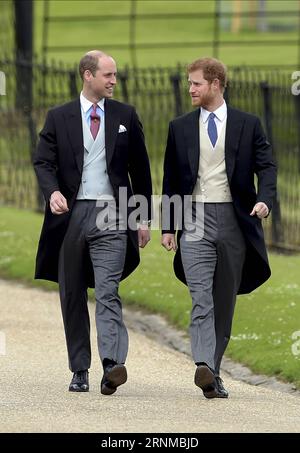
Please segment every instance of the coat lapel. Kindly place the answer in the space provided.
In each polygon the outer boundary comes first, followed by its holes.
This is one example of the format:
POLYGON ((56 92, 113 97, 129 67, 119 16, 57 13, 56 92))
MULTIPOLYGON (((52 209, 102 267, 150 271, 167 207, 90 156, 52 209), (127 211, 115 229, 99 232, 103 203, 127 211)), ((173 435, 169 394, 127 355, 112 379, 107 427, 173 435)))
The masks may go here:
POLYGON ((187 146, 187 151, 193 182, 196 183, 199 165, 200 146, 199 141, 199 116, 201 110, 197 109, 188 116, 184 125, 184 136, 185 142, 187 146))
POLYGON ((66 114, 66 124, 69 140, 71 144, 74 154, 75 158, 80 174, 82 173, 84 152, 83 135, 82 120, 81 115, 80 98, 71 103, 70 112, 66 114))
POLYGON ((112 158, 119 129, 120 121, 120 117, 117 109, 116 104, 108 99, 105 99, 105 137, 106 159, 107 169, 109 168, 110 164, 112 158))
MULTIPOLYGON (((227 109, 227 117, 225 141, 225 156, 226 170, 229 183, 230 183, 234 170, 236 157, 239 146, 240 138, 244 121, 240 116, 238 111, 228 106, 227 109)), ((184 127, 184 136, 187 147, 188 158, 193 179, 193 183, 196 183, 199 165, 200 152, 199 131, 199 121, 200 109, 195 109, 187 118, 184 127)))
POLYGON ((237 153, 239 146, 240 138, 244 121, 240 116, 238 111, 228 106, 227 109, 227 121, 226 125, 225 146, 225 158, 226 170, 229 184, 231 181, 234 170, 237 153))

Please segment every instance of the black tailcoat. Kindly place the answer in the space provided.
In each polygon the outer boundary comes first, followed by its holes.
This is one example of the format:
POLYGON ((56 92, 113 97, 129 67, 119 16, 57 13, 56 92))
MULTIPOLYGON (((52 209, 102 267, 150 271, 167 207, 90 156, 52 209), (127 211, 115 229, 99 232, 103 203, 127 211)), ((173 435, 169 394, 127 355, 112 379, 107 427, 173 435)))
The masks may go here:
MULTIPOLYGON (((225 162, 227 175, 237 219, 246 241, 246 256, 239 293, 249 293, 269 278, 271 274, 267 256, 261 219, 256 216, 249 216, 256 202, 265 202, 270 211, 276 188, 276 167, 272 158, 271 147, 266 138, 262 129, 260 121, 256 116, 228 107, 225 142, 225 162), (254 182, 255 173, 257 177, 257 191, 254 182)), ((196 183, 199 165, 200 148, 199 137, 199 122, 200 108, 176 119, 170 123, 164 166, 163 194, 170 196, 177 194, 181 196, 192 194, 196 183)), ((174 269, 177 277, 186 284, 179 247, 174 260, 174 269)), ((162 231, 174 233, 177 225, 171 223, 170 229, 162 231)), ((177 238, 179 244, 181 230, 177 238)))
MULTIPOLYGON (((46 201, 45 216, 37 253, 35 278, 39 278, 54 281, 58 281, 58 264, 59 252, 66 232, 73 207, 81 181, 83 167, 84 149, 80 100, 78 99, 64 105, 51 109, 48 113, 44 127, 40 134, 40 139, 34 159, 34 166, 38 180, 46 201), (59 190, 67 200, 70 212, 60 215, 52 215, 49 205, 49 198, 54 190, 59 190)), ((126 186, 128 198, 133 194, 145 195, 149 208, 148 216, 150 220, 150 212, 152 188, 149 162, 144 140, 144 136, 141 124, 133 107, 110 99, 105 99, 105 139, 107 172, 116 198, 118 201, 118 189, 126 186), (119 125, 124 125, 127 131, 119 133, 119 125)), ((126 277, 135 269, 139 262, 137 231, 128 231, 129 238, 124 269, 122 278, 126 277)), ((94 287, 94 279, 92 266, 88 257, 86 264, 87 279, 90 287, 94 287)))

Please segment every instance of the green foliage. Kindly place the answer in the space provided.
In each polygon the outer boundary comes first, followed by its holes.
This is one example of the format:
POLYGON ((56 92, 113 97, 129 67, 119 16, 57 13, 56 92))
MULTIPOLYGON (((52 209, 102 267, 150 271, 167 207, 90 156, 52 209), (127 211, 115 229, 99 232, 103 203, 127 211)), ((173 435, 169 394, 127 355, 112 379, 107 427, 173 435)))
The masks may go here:
MULTIPOLYGON (((251 367, 254 371, 278 376, 282 379, 294 382, 300 388, 300 355, 293 355, 292 348, 297 352, 296 339, 292 337, 293 333, 300 331, 300 289, 299 278, 300 256, 288 256, 271 254, 270 258, 273 275, 267 283, 251 294, 238 297, 236 309, 232 337, 227 353, 230 357, 251 367)), ((189 322, 191 303, 187 288, 175 279, 172 268, 173 252, 167 252, 160 246, 160 233, 154 230, 151 241, 141 253, 141 264, 137 270, 121 284, 120 292, 125 304, 137 306, 149 311, 162 314, 170 323, 187 331, 189 322)), ((6 207, 0 207, 0 276, 22 280, 27 283, 42 286, 48 289, 56 288, 56 284, 33 280, 35 254, 42 221, 42 216, 33 212, 6 207)))
POLYGON ((13 20, 13 4, 12 0, 1 0, 0 5, 0 55, 4 54, 8 54, 12 52, 14 47, 14 30, 12 26, 13 20))

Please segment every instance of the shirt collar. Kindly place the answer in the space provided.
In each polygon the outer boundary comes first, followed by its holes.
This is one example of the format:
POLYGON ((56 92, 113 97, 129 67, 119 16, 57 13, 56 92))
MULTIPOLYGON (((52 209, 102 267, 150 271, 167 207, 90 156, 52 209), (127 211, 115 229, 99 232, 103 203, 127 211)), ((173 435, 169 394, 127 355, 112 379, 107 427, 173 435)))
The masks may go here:
MULTIPOLYGON (((225 118, 227 114, 227 106, 225 100, 224 100, 223 104, 219 107, 213 112, 218 120, 222 122, 225 118)), ((201 116, 203 123, 206 123, 211 112, 201 107, 201 116)))
MULTIPOLYGON (((82 108, 85 114, 90 108, 94 104, 86 98, 81 91, 80 96, 80 103, 82 108)), ((104 111, 104 103, 105 99, 103 97, 97 104, 102 111, 104 111)))

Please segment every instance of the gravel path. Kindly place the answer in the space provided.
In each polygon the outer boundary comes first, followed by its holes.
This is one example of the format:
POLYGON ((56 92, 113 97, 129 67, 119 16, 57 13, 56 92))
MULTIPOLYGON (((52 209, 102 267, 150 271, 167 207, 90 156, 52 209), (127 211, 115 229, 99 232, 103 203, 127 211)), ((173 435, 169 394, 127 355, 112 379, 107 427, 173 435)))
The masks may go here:
MULTIPOLYGON (((299 432, 300 422, 300 401, 298 396, 251 385, 234 380, 226 375, 222 375, 231 394, 228 400, 206 400, 199 389, 193 384, 194 366, 188 357, 138 333, 130 330, 130 350, 127 363, 129 381, 110 397, 100 395, 99 387, 102 374, 96 346, 96 333, 92 321, 93 360, 90 372, 90 393, 73 394, 67 391, 71 375, 68 369, 64 335, 57 293, 28 288, 12 282, 0 281, 0 358, 1 368, 0 391, 0 432, 95 432, 108 433, 121 432, 168 433, 233 432, 299 432), (6 341, 6 351, 3 342, 4 336, 6 341)), ((93 320, 93 308, 91 304, 91 319, 93 320)))

